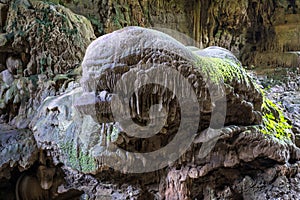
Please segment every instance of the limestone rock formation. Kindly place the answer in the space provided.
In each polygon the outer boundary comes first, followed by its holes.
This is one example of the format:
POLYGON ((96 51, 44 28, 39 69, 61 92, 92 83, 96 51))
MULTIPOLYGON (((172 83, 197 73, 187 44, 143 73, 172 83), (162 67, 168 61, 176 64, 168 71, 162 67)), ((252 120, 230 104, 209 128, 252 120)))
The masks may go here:
MULTIPOLYGON (((299 198, 299 171, 300 149, 287 137, 274 137, 279 133, 268 132, 269 135, 262 134, 265 126, 268 131, 265 114, 275 113, 270 122, 277 123, 277 110, 264 101, 259 89, 241 67, 237 59, 227 50, 219 48, 192 51, 169 36, 154 30, 137 27, 129 27, 99 38, 90 45, 83 62, 83 75, 80 86, 70 86, 64 94, 47 98, 43 103, 30 126, 40 147, 48 150, 55 164, 63 163, 66 176, 66 183, 61 190, 66 191, 73 189, 80 189, 90 198, 148 198, 153 199, 238 198, 256 198, 264 194, 265 199, 278 197, 282 194, 290 198, 299 198), (129 97, 131 118, 139 125, 150 119, 149 107, 162 96, 162 104, 167 111, 167 120, 162 129, 154 136, 144 139, 129 136, 115 119, 110 107, 114 94, 114 85, 132 71, 136 74, 143 71, 148 73, 155 68, 158 64, 173 68, 186 78, 190 77, 193 88, 196 92, 198 103, 203 105, 200 110, 201 116, 198 131, 190 147, 175 161, 154 172, 138 174, 121 172, 133 166, 138 170, 147 168, 151 163, 145 153, 162 148, 170 142, 176 133, 176 124, 181 122, 178 102, 172 103, 176 97, 162 89, 152 86, 141 88, 141 92, 129 97), (207 85, 211 84, 214 89, 223 82, 226 98, 227 110, 224 127, 216 130, 209 126, 209 120, 213 111, 212 99, 203 94, 208 93, 207 85), (207 141, 215 130, 219 133, 215 146, 211 149, 207 141), (130 152, 141 152, 138 157, 130 152), (92 172, 94 176, 87 175, 92 172), (203 152, 207 151, 203 157, 203 152)), ((165 80, 175 77, 164 76, 165 80)), ((122 107, 117 108, 121 113, 122 107)))
POLYGON ((0 3, 0 125, 0 147, 1 151, 0 174, 0 198, 15 199, 14 195, 15 185, 19 176, 23 173, 27 173, 27 170, 32 173, 39 163, 38 159, 38 154, 40 147, 28 126, 41 103, 49 96, 53 96, 65 91, 67 87, 73 85, 76 76, 80 75, 80 64, 83 58, 87 46, 91 40, 95 38, 91 23, 85 17, 75 14, 70 10, 62 6, 52 4, 40 1, 15 0, 11 1, 2 0, 0 3))
MULTIPOLYGON (((33 172, 41 163, 56 168, 54 194, 59 199, 267 199, 300 199, 300 163, 299 99, 296 91, 291 98, 283 95, 292 93, 277 88, 265 94, 240 65, 244 64, 295 66, 299 64, 299 0, 265 1, 200 0, 190 1, 173 1, 147 0, 143 1, 105 0, 101 1, 55 0, 44 1, 28 0, 0 0, 0 198, 14 199, 15 184, 22 173, 33 172), (282 95, 278 98, 286 112, 267 98, 276 96, 278 92, 282 95), (47 161, 41 160, 41 150, 47 155, 47 161), (110 32, 88 46, 94 38, 110 32), (154 28, 127 27, 135 25, 154 28), (190 40, 187 36, 194 38, 196 42, 190 40)), ((297 76, 288 84, 295 89, 299 81, 297 76)))
POLYGON ((37 159, 38 155, 38 150, 36 142, 34 136, 30 130, 17 130, 13 127, 6 124, 0 124, 0 148, 1 152, 0 167, 0 179, 4 178, 9 179, 11 178, 11 172, 13 168, 18 166, 21 172, 31 167, 37 159))
POLYGON ((48 96, 54 95, 64 90, 69 82, 73 81, 75 76, 79 74, 75 71, 79 67, 87 46, 91 40, 95 38, 91 23, 84 17, 73 13, 68 9, 62 6, 38 1, 16 1, 4 4, 6 9, 2 10, 2 3, 1 6, 1 20, 5 20, 5 26, 1 26, 1 36, 2 40, 0 48, 1 56, 0 62, 8 71, 1 72, 0 109, 0 114, 3 122, 8 122, 20 128, 26 128, 32 118, 35 111, 44 99, 48 96))
POLYGON ((224 93, 226 93, 227 111, 226 124, 253 124, 260 122, 258 111, 259 113, 262 102, 262 97, 258 90, 252 83, 250 79, 242 69, 239 62, 232 53, 230 58, 221 54, 226 54, 226 50, 222 49, 211 50, 220 56, 218 58, 211 53, 205 56, 204 53, 210 50, 199 51, 200 57, 194 54, 181 44, 166 35, 156 31, 144 29, 136 27, 130 27, 101 37, 90 45, 87 50, 85 58, 83 62, 83 77, 81 81, 85 92, 97 91, 97 94, 104 90, 109 92, 113 92, 114 86, 120 77, 125 73, 136 68, 139 71, 143 64, 160 64, 168 66, 177 70, 186 78, 190 78, 197 95, 199 101, 204 102, 203 109, 200 115, 205 115, 211 111, 210 106, 204 103, 213 97, 207 96, 209 88, 207 88, 205 81, 210 82, 210 84, 216 84, 224 82, 224 93), (251 114, 243 119, 238 115, 234 108, 235 106, 240 107, 248 107, 251 114), (238 121, 231 116, 239 116, 238 121), (217 70, 216 75, 212 72, 217 70), (233 86, 235 91, 231 91, 233 86))
POLYGON ((61 3, 70 8, 75 12, 87 16, 92 22, 98 35, 99 36, 127 26, 134 26, 153 27, 166 32, 177 37, 179 32, 192 38, 197 42, 192 41, 180 36, 175 38, 187 45, 194 45, 202 48, 214 45, 223 47, 230 50, 236 55, 238 55, 244 65, 267 66, 299 66, 299 57, 295 52, 300 51, 299 42, 299 26, 300 0, 267 1, 247 0, 238 1, 228 0, 215 1, 209 0, 202 0, 186 1, 182 0, 176 1, 146 0, 147 1, 123 0, 92 1, 93 3, 84 1, 66 0, 48 0, 57 3, 61 3), (173 34, 169 30, 174 30, 173 34))

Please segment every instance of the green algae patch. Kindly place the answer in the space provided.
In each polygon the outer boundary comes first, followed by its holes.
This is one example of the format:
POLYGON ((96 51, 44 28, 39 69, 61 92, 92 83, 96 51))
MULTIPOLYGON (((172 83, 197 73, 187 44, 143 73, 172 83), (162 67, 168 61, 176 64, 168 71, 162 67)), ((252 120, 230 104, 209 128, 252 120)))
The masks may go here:
POLYGON ((284 116, 282 109, 266 97, 264 95, 263 100, 262 108, 263 118, 263 125, 260 131, 264 134, 273 136, 281 140, 290 140, 292 131, 291 130, 292 127, 284 116))
POLYGON ((198 57, 196 65, 200 68, 204 76, 213 83, 216 84, 220 83, 220 81, 224 81, 226 83, 230 83, 235 80, 239 80, 241 81, 245 79, 247 86, 249 82, 248 77, 244 69, 233 62, 232 60, 228 59, 224 59, 212 57, 198 57))
POLYGON ((69 164, 71 168, 75 169, 84 173, 91 173, 96 171, 97 169, 96 160, 92 157, 88 154, 90 153, 84 151, 78 147, 77 149, 73 143, 69 142, 66 142, 68 143, 62 143, 61 145, 61 149, 66 156, 67 154, 67 159, 66 163, 68 163, 69 164))

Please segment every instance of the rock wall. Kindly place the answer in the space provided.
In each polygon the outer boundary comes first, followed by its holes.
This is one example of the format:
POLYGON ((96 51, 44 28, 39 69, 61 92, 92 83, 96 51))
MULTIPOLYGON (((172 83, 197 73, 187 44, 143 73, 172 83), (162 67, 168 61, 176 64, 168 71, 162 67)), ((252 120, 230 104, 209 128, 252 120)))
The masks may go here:
POLYGON ((1 69, 0 76, 1 87, 0 92, 0 114, 2 122, 9 122, 19 128, 26 128, 31 120, 34 113, 46 97, 54 95, 65 90, 67 84, 73 81, 78 74, 78 70, 86 49, 91 40, 96 38, 90 22, 85 17, 75 14, 68 9, 62 6, 36 1, 13 1, 5 4, 1 4, 1 19, 6 26, 1 26, 0 41, 1 41, 0 50, 1 57, 0 62, 1 69))
POLYGON ((145 27, 165 28, 178 31, 194 39, 196 43, 185 38, 184 36, 176 38, 185 44, 201 47, 205 47, 215 45, 223 47, 230 50, 241 59, 244 65, 267 66, 275 67, 280 66, 299 66, 299 56, 291 51, 300 51, 299 40, 299 32, 300 24, 299 20, 300 10, 300 0, 284 0, 280 1, 270 0, 265 1, 259 0, 244 0, 240 1, 228 0, 214 1, 210 0, 176 1, 152 0, 140 1, 141 0, 93 1, 89 2, 81 1, 52 0, 52 1, 59 2, 70 8, 75 12, 87 16, 92 22, 95 27, 97 36, 108 33, 126 26, 138 25, 145 27))

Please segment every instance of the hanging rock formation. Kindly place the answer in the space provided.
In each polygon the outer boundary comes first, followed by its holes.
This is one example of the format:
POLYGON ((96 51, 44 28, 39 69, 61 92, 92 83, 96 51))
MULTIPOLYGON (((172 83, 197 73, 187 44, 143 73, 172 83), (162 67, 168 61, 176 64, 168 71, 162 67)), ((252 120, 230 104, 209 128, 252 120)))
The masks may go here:
MULTIPOLYGON (((48 149, 56 164, 63 163, 66 179, 65 190, 80 189, 91 198, 103 197, 114 198, 153 198, 164 199, 227 198, 241 197, 254 199, 264 193, 267 198, 277 198, 282 187, 278 183, 283 180, 291 190, 283 192, 291 198, 299 198, 298 191, 300 149, 287 137, 280 140, 271 132, 267 135, 263 135, 262 127, 266 126, 262 121, 265 108, 261 110, 263 98, 259 90, 252 80, 242 69, 237 59, 228 51, 217 47, 193 51, 163 33, 138 27, 129 27, 99 38, 88 47, 83 63, 83 74, 80 87, 68 90, 65 94, 47 99, 40 108, 31 125, 38 144, 44 149, 48 149), (176 99, 172 93, 152 85, 144 87, 129 97, 130 116, 136 124, 141 125, 150 120, 149 107, 161 99, 162 105, 167 111, 166 125, 156 135, 145 139, 129 136, 123 129, 122 125, 115 120, 110 107, 114 94, 114 85, 132 71, 136 74, 143 72, 151 74, 157 65, 164 65, 179 72, 192 83, 192 87, 197 95, 197 100, 200 106, 200 125, 192 144, 180 157, 177 161, 168 163, 164 168, 145 174, 125 174, 120 172, 145 169, 152 164, 149 156, 142 154, 165 147, 176 134, 176 125, 181 122, 176 99), (219 131, 218 139, 214 147, 205 146, 204 151, 209 150, 203 157, 203 148, 214 129, 209 128, 209 121, 214 107, 208 94, 208 85, 215 89, 224 84, 223 93, 226 97, 227 113, 224 126, 219 131), (86 187, 74 180, 84 180, 86 187), (91 188, 98 188, 95 193, 91 188), (207 56, 207 52, 211 52, 211 56, 207 56), (91 172, 96 176, 88 176, 91 172), (273 178, 268 178, 271 172, 273 178), (129 152, 141 153, 139 155, 129 152), (226 187, 220 187, 226 183, 226 187), (227 174, 237 174, 232 176, 227 174)), ((123 106, 115 108, 122 113, 123 106)), ((165 74, 155 74, 157 78, 165 74)), ((127 89, 121 88, 124 94, 127 89)), ((167 81, 171 77, 165 76, 167 81)))

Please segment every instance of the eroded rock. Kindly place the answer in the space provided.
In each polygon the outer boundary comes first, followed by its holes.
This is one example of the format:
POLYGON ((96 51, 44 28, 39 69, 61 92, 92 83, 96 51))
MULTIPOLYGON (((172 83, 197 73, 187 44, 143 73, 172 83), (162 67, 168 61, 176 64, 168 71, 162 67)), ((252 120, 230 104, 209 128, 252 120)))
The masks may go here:
POLYGON ((8 85, 9 86, 11 86, 14 80, 14 78, 12 74, 11 74, 9 70, 5 70, 0 73, 0 77, 4 83, 8 85))
POLYGON ((38 154, 38 150, 36 142, 32 133, 30 130, 19 130, 12 127, 6 124, 0 124, 0 148, 1 152, 0 161, 0 178, 4 178, 9 179, 11 176, 11 172, 14 167, 18 167, 21 172, 31 167, 37 159, 38 154))
POLYGON ((23 69, 23 65, 21 60, 17 58, 11 57, 9 57, 6 62, 6 66, 9 71, 11 72, 9 73, 16 74, 18 73, 16 72, 22 73, 23 69))
MULTIPOLYGON (((261 121, 259 114, 262 102, 262 97, 258 89, 253 84, 250 79, 242 69, 239 62, 234 55, 223 50, 210 48, 199 52, 200 56, 196 56, 197 51, 193 53, 180 43, 168 36, 157 31, 153 30, 136 27, 129 27, 98 38, 88 48, 83 63, 83 77, 81 81, 85 92, 90 92, 95 91, 98 93, 105 90, 113 94, 114 87, 117 81, 121 79, 122 75, 131 70, 136 70, 136 73, 142 72, 151 68, 153 64, 161 64, 178 70, 184 77, 189 78, 192 83, 197 95, 198 101, 203 102, 203 108, 201 115, 207 118, 207 114, 211 112, 212 108, 209 104, 208 88, 205 87, 206 81, 216 85, 224 81, 224 94, 226 90, 227 112, 226 123, 247 125, 248 124, 257 124, 261 121), (240 110, 246 110, 250 115, 241 115, 240 110)), ((150 88, 148 86, 146 90, 158 90, 155 88, 150 88)), ((143 105, 139 110, 145 110, 147 105, 143 109, 143 105)), ((203 119, 202 123, 208 123, 203 119)), ((127 91, 127 87, 122 89, 127 91)), ((163 76, 158 74, 156 77, 163 76)), ((167 94, 161 94, 163 97, 167 94)), ((102 119, 98 119, 100 123, 102 119)), ((163 73, 167 76, 168 73, 163 73)))
POLYGON ((78 70, 86 48, 90 41, 95 38, 91 23, 84 17, 73 13, 68 9, 62 6, 40 1, 16 1, 10 3, 6 24, 5 33, 0 35, 0 41, 1 63, 5 64, 10 73, 14 75, 14 82, 1 80, 0 99, 0 113, 3 120, 22 129, 27 127, 33 116, 43 100, 48 96, 53 96, 66 90, 70 82, 74 82, 75 77, 79 75, 78 70), (9 84, 4 84, 5 81, 11 83, 9 84))
POLYGON ((35 11, 34 13, 22 0, 21 3, 16 3, 16 6, 10 7, 6 31, 9 33, 14 33, 14 41, 12 45, 14 47, 24 47, 25 53, 30 54, 30 65, 27 66, 28 74, 33 75, 37 73, 48 73, 49 76, 53 76, 54 74, 65 73, 69 70, 74 68, 79 65, 84 54, 86 46, 88 45, 91 39, 94 39, 94 35, 89 21, 85 18, 79 15, 74 14, 68 9, 62 6, 50 4, 38 1, 28 1, 28 3, 35 11), (22 13, 22 16, 21 16, 17 13, 22 13), (32 24, 32 26, 27 25, 32 24))
MULTIPOLYGON (((156 31, 135 27, 131 27, 100 38, 89 47, 83 65, 82 87, 78 86, 70 87, 68 92, 62 95, 50 97, 46 99, 33 120, 31 126, 39 146, 44 149, 48 149, 56 164, 65 163, 65 172, 69 179, 61 191, 67 191, 78 187, 92 199, 98 196, 111 198, 124 197, 140 198, 149 193, 151 197, 171 199, 210 198, 230 198, 236 195, 246 198, 255 198, 263 194, 272 197, 278 196, 278 183, 282 181, 281 176, 285 177, 284 182, 291 181, 290 185, 293 189, 292 196, 297 197, 297 163, 300 159, 300 151, 290 139, 286 138, 280 140, 271 135, 263 135, 261 130, 261 115, 262 97, 257 87, 243 70, 234 57, 226 58, 231 53, 221 49, 216 50, 214 56, 200 57, 170 37, 156 31), (168 108, 169 119, 166 126, 157 135, 145 140, 139 138, 129 137, 115 120, 109 107, 112 100, 114 85, 126 72, 148 70, 152 67, 142 69, 141 65, 145 62, 163 64, 173 67, 187 77, 193 77, 199 84, 193 86, 195 90, 207 91, 204 85, 204 78, 213 85, 218 85, 215 77, 222 78, 226 92, 227 110, 225 125, 219 132, 216 145, 210 148, 206 142, 216 130, 211 131, 206 122, 199 130, 192 146, 177 161, 168 163, 167 167, 154 173, 143 174, 139 177, 142 183, 146 183, 142 187, 132 180, 137 180, 135 175, 118 173, 126 170, 143 169, 152 164, 146 156, 128 153, 128 151, 143 153, 162 148, 172 137, 172 129, 170 125, 181 122, 169 120, 174 116, 178 115, 176 111, 178 104, 174 104, 168 108), (107 180, 110 184, 113 176, 121 183, 125 180, 130 186, 125 185, 114 190, 112 184, 104 187, 101 180, 107 180), (263 171, 262 176, 265 182, 271 183, 275 187, 259 186, 261 179, 257 176, 253 177, 252 174, 256 174, 258 169, 263 171), (295 162, 296 172, 289 167, 281 169, 281 166, 289 165, 295 162), (215 65, 222 65, 228 70, 230 75, 221 73, 223 68, 215 65), (214 185, 222 174, 226 174, 225 178, 214 185), (90 188, 98 188, 100 192, 96 193, 92 192, 90 188), (230 183, 225 187, 218 188, 226 181, 230 183), (86 173, 93 173, 98 178, 90 177, 86 173), (83 179, 87 187, 80 185, 83 179), (79 175, 73 175, 74 168, 79 175), (231 122, 238 126, 228 126, 231 122), (208 149, 204 157, 200 155, 208 149), (116 166, 115 170, 108 168, 116 166), (293 178, 287 178, 288 173, 293 178), (287 170, 285 175, 280 174, 287 170), (144 44, 148 48, 142 48, 144 44), (235 68, 235 72, 230 71, 235 68)), ((137 120, 149 118, 141 104, 133 99, 131 102, 132 114, 137 120), (139 105, 143 112, 137 112, 139 105)), ((144 93, 136 93, 146 98, 157 98, 159 93, 153 92, 155 87, 145 87, 144 93), (151 91, 152 95, 144 95, 151 91)), ((202 112, 209 116, 212 109, 211 102, 198 92, 198 100, 207 100, 202 112)), ((168 104, 173 95, 166 93, 164 107, 168 104)), ((200 118, 201 122, 209 121, 209 118, 200 118)))

